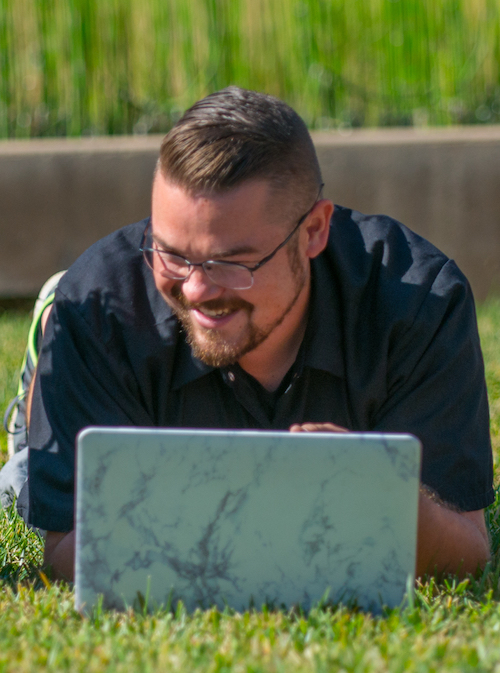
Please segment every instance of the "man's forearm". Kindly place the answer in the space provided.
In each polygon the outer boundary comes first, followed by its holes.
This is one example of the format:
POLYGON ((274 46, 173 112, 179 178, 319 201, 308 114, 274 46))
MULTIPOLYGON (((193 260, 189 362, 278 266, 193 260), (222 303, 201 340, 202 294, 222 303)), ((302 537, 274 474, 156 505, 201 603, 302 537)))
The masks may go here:
POLYGON ((74 581, 75 536, 75 531, 68 532, 70 533, 47 532, 44 555, 44 567, 50 568, 51 578, 55 580, 64 580, 70 582, 74 581))
POLYGON ((430 499, 425 493, 421 492, 419 498, 417 561, 417 577, 426 574, 439 574, 444 572, 457 573, 462 576, 468 573, 475 573, 479 568, 483 568, 490 557, 490 547, 482 510, 475 512, 456 512, 437 502, 430 499))

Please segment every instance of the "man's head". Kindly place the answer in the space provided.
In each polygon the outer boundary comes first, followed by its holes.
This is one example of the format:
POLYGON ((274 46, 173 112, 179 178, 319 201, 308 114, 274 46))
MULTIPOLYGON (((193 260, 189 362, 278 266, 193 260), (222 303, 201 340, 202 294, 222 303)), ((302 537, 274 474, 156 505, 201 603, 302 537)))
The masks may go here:
POLYGON ((300 209, 313 202, 318 193, 322 180, 314 145, 304 122, 296 112, 284 102, 272 96, 235 87, 230 87, 206 97, 192 106, 167 135, 162 143, 157 169, 170 181, 191 193, 222 194, 249 180, 258 179, 269 181, 278 191, 286 192, 290 201, 300 209))
POLYGON ((149 243, 152 249, 149 261, 154 271, 156 286, 182 322, 196 356, 212 365, 222 366, 274 350, 290 347, 287 342, 302 337, 309 292, 309 259, 319 254, 326 244, 328 225, 332 210, 331 202, 319 199, 321 177, 313 144, 303 121, 289 106, 272 97, 232 87, 196 103, 182 118, 163 141, 153 187, 152 216, 149 243), (252 285, 224 284, 209 265, 200 266, 208 260, 243 264, 253 270, 252 285), (162 250, 186 259, 192 265, 185 267, 185 280, 171 273, 172 265, 166 262, 162 250), (260 265, 277 247, 276 254, 260 265))

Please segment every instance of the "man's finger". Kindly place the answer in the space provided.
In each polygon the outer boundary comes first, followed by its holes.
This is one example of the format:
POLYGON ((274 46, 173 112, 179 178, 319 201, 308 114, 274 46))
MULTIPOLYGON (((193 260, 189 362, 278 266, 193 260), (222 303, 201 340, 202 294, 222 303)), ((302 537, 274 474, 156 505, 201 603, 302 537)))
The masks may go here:
POLYGON ((290 432, 325 432, 342 433, 349 432, 347 429, 332 423, 304 423, 302 424, 293 424, 290 428, 290 432))

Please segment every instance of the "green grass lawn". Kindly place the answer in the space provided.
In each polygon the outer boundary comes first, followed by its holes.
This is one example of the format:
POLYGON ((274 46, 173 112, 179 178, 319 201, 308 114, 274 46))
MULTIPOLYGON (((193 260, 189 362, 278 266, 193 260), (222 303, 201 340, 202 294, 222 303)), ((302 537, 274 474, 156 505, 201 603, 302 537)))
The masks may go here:
MULTIPOLYGON (((497 552, 491 565, 480 577, 459 581, 452 577, 439 586, 432 581, 419 586, 412 604, 375 617, 345 608, 318 607, 306 615, 300 613, 262 610, 239 614, 211 610, 187 615, 180 605, 175 613, 161 612, 150 615, 138 612, 106 613, 96 609, 91 618, 83 618, 73 610, 73 591, 67 587, 52 586, 37 570, 42 556, 42 546, 36 535, 29 533, 15 513, 2 511, 0 520, 0 673, 49 670, 91 673, 105 671, 228 671, 256 673, 260 671, 496 671, 500 671, 500 561, 497 552)), ((500 450, 500 302, 496 299, 479 308, 479 323, 485 358, 492 417, 492 433, 496 457, 500 450)), ((23 352, 30 318, 24 313, 3 312, 0 316, 0 401, 4 408, 16 389, 16 374, 23 352)), ((500 547, 500 500, 487 511, 495 550, 500 547)), ((2 433, 2 460, 6 458, 6 440, 2 433)))

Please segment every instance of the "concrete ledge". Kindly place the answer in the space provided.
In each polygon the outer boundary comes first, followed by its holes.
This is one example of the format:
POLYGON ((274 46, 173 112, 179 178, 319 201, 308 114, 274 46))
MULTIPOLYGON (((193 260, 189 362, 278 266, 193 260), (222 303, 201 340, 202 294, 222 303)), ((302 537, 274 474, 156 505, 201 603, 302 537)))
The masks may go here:
MULTIPOLYGON (((321 132, 313 134, 326 184, 325 193, 337 203, 369 213, 385 213, 400 220, 429 239, 455 260, 470 279, 477 299, 484 299, 488 293, 500 291, 500 126, 478 126, 446 129, 405 129, 357 130, 349 133, 321 132)), ((161 140, 158 136, 62 140, 0 141, 0 297, 19 297, 35 295, 48 276, 72 263, 78 255, 96 240, 119 227, 145 217, 149 212, 151 179, 161 140)))

